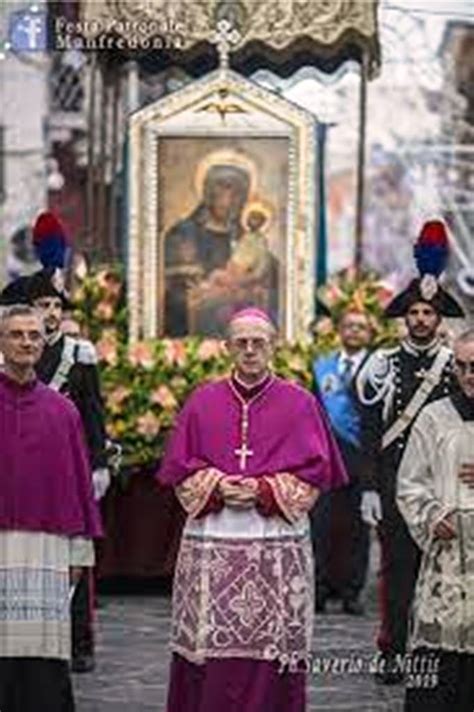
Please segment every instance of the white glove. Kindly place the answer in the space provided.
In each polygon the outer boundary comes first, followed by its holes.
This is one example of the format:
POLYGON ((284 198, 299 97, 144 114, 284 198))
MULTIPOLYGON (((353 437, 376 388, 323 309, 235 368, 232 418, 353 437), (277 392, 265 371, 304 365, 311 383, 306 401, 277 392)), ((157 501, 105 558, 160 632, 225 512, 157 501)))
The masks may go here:
POLYGON ((360 508, 362 520, 367 524, 375 527, 382 520, 382 508, 379 494, 373 490, 365 491, 362 494, 361 504, 360 508))
POLYGON ((100 500, 105 494, 111 482, 111 478, 109 470, 106 468, 98 468, 93 472, 92 476, 94 492, 94 496, 96 500, 100 500))

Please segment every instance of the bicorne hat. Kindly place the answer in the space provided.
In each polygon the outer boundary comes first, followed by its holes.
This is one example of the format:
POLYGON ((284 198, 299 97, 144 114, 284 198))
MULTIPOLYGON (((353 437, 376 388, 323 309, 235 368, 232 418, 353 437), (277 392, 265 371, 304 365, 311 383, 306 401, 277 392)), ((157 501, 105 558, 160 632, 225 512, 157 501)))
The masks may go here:
POLYGON ((21 277, 8 284, 0 294, 0 305, 26 304, 32 303, 37 299, 43 297, 60 297, 64 309, 70 309, 72 305, 64 288, 62 270, 65 266, 69 250, 69 246, 65 231, 57 217, 52 212, 42 212, 36 220, 33 230, 33 244, 35 252, 42 265, 42 269, 29 276, 21 277))
POLYGON ((449 245, 445 224, 439 220, 433 220, 425 223, 414 247, 414 255, 419 274, 412 282, 388 304, 385 310, 385 315, 390 318, 402 317, 406 315, 411 306, 419 301, 427 303, 441 316, 454 318, 464 316, 464 311, 457 301, 439 284, 439 278, 445 268, 449 252, 449 245))

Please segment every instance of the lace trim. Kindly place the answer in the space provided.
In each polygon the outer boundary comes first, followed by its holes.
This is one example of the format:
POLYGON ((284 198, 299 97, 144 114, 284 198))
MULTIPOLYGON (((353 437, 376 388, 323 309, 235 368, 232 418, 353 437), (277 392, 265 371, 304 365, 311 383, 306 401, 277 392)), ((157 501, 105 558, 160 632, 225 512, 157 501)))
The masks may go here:
POLYGON ((313 598, 314 586, 312 548, 309 536, 276 540, 225 540, 199 541, 184 534, 177 563, 173 593, 172 636, 171 648, 193 662, 202 663, 208 658, 221 658, 236 657, 261 660, 276 660, 283 655, 296 655, 303 658, 311 649, 313 621, 313 598))
POLYGON ((176 495, 183 508, 190 517, 197 517, 207 504, 216 486, 224 475, 217 469, 211 468, 199 471, 189 477, 175 489, 176 495))
POLYGON ((279 508, 289 522, 295 522, 306 514, 313 506, 317 499, 319 492, 316 488, 293 475, 289 473, 278 473, 274 476, 265 478, 272 489, 273 494, 279 508))

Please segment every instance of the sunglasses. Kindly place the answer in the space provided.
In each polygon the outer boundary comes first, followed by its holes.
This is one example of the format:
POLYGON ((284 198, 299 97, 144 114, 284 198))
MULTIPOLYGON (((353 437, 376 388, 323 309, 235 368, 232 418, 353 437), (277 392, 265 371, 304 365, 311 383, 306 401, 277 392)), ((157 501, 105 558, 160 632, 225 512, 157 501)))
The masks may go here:
POLYGON ((464 361, 459 359, 455 359, 455 366, 458 371, 463 375, 470 374, 474 374, 474 361, 464 361))

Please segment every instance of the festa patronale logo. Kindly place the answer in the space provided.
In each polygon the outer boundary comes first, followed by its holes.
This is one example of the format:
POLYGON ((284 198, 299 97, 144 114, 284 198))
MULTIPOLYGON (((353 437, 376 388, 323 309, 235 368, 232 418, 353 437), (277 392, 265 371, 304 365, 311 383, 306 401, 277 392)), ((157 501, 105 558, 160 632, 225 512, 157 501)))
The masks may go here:
POLYGON ((48 36, 47 25, 47 13, 39 10, 35 5, 27 9, 12 12, 9 18, 8 41, 12 50, 21 52, 30 51, 43 51, 47 49, 47 40, 48 36))

